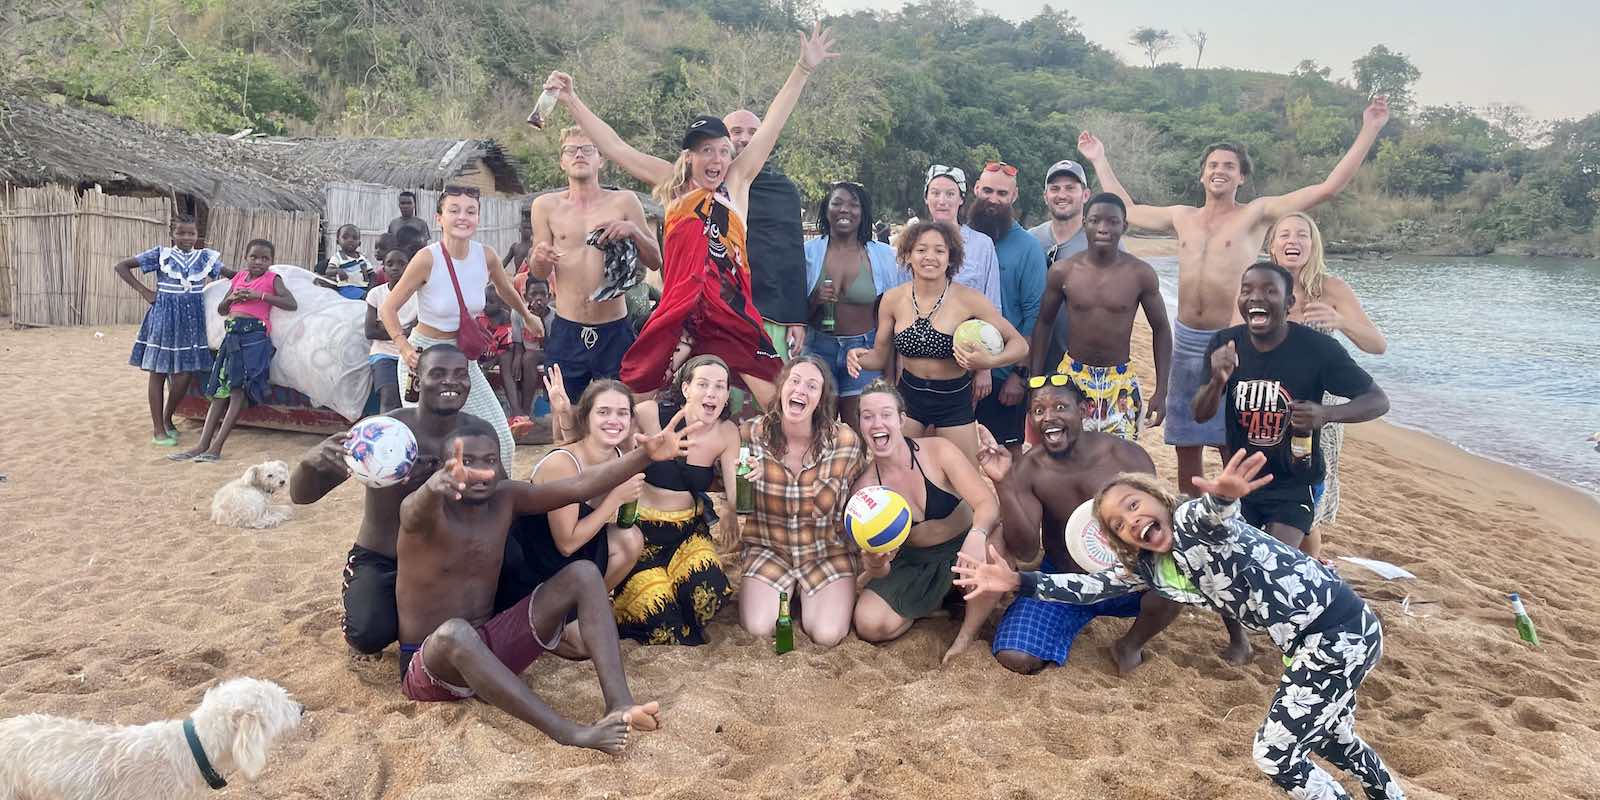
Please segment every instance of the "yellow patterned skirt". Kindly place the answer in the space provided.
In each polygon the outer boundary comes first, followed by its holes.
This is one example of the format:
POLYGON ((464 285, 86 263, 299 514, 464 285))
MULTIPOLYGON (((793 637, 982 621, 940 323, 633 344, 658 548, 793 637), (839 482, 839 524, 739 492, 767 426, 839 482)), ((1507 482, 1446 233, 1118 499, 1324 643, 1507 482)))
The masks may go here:
POLYGON ((706 643, 705 627, 733 591, 719 561, 700 502, 693 509, 662 511, 640 505, 638 524, 645 544, 633 571, 616 590, 613 605, 619 636, 648 644, 698 645, 706 643))

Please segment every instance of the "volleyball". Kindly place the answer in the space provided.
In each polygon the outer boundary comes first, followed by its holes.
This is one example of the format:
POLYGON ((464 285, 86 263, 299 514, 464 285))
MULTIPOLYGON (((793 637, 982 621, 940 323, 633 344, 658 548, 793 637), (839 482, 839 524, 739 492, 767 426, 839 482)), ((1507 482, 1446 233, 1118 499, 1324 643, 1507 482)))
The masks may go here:
POLYGON ((957 326, 953 336, 956 346, 962 346, 971 343, 988 350, 991 355, 998 355, 1004 350, 1004 340, 998 329, 993 325, 983 320, 977 319, 970 319, 957 326))
POLYGON ((896 549, 904 542, 912 526, 910 506, 901 495, 881 485, 866 487, 854 494, 846 506, 845 515, 845 528, 864 552, 885 553, 896 549))
POLYGON ((345 450, 344 459, 353 477, 370 488, 385 488, 399 483, 407 478, 417 457, 418 445, 414 435, 404 423, 389 416, 373 416, 357 422, 349 431, 349 437, 344 444, 345 450))

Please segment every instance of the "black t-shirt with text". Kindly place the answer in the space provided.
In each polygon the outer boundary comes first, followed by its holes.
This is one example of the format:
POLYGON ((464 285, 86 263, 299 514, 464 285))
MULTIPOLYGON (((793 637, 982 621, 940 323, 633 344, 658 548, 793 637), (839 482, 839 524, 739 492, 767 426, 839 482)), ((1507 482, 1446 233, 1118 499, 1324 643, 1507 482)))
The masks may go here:
POLYGON ((1323 402, 1325 392, 1352 399, 1369 391, 1375 382, 1332 337, 1291 321, 1286 339, 1275 348, 1265 352, 1257 351, 1244 324, 1224 329, 1213 336, 1207 348, 1208 365, 1211 353, 1232 340, 1240 362, 1228 381, 1219 413, 1224 414, 1228 449, 1266 453, 1267 461, 1263 472, 1275 476, 1270 488, 1310 486, 1322 480, 1325 468, 1320 448, 1320 429, 1313 432, 1311 467, 1297 466, 1291 450, 1290 403, 1297 401, 1323 402))

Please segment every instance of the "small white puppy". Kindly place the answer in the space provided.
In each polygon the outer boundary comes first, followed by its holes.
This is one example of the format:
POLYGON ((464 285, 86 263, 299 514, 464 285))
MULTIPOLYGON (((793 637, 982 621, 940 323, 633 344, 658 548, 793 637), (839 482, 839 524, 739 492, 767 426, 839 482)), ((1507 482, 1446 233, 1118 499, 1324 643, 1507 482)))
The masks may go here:
POLYGON ((0 798, 7 800, 116 800, 142 798, 177 800, 202 796, 210 783, 216 789, 235 773, 253 781, 263 770, 273 741, 299 726, 305 709, 274 682, 250 678, 234 678, 209 689, 189 720, 170 720, 134 726, 118 726, 33 713, 0 721, 0 798), (184 728, 190 721, 200 752, 196 753, 184 728), (211 774, 204 773, 201 759, 211 774))
POLYGON ((243 475, 219 488, 212 499, 211 518, 216 525, 258 529, 275 527, 291 517, 292 511, 288 504, 271 504, 272 495, 287 485, 289 473, 287 464, 282 460, 265 462, 249 467, 243 475))

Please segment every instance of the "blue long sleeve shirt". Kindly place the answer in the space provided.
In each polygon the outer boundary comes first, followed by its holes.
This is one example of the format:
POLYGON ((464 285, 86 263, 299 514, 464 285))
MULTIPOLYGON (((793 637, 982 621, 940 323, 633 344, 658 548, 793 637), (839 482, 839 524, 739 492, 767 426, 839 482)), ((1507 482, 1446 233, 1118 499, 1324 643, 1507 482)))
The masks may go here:
MULTIPOLYGON (((1038 317, 1045 284, 1048 265, 1036 238, 1025 228, 1013 220, 1012 228, 995 245, 1002 298, 1001 312, 1003 317, 1015 327, 1025 340, 1030 337, 1038 317)), ((993 369, 993 377, 997 384, 1010 376, 1011 366, 993 369)))

